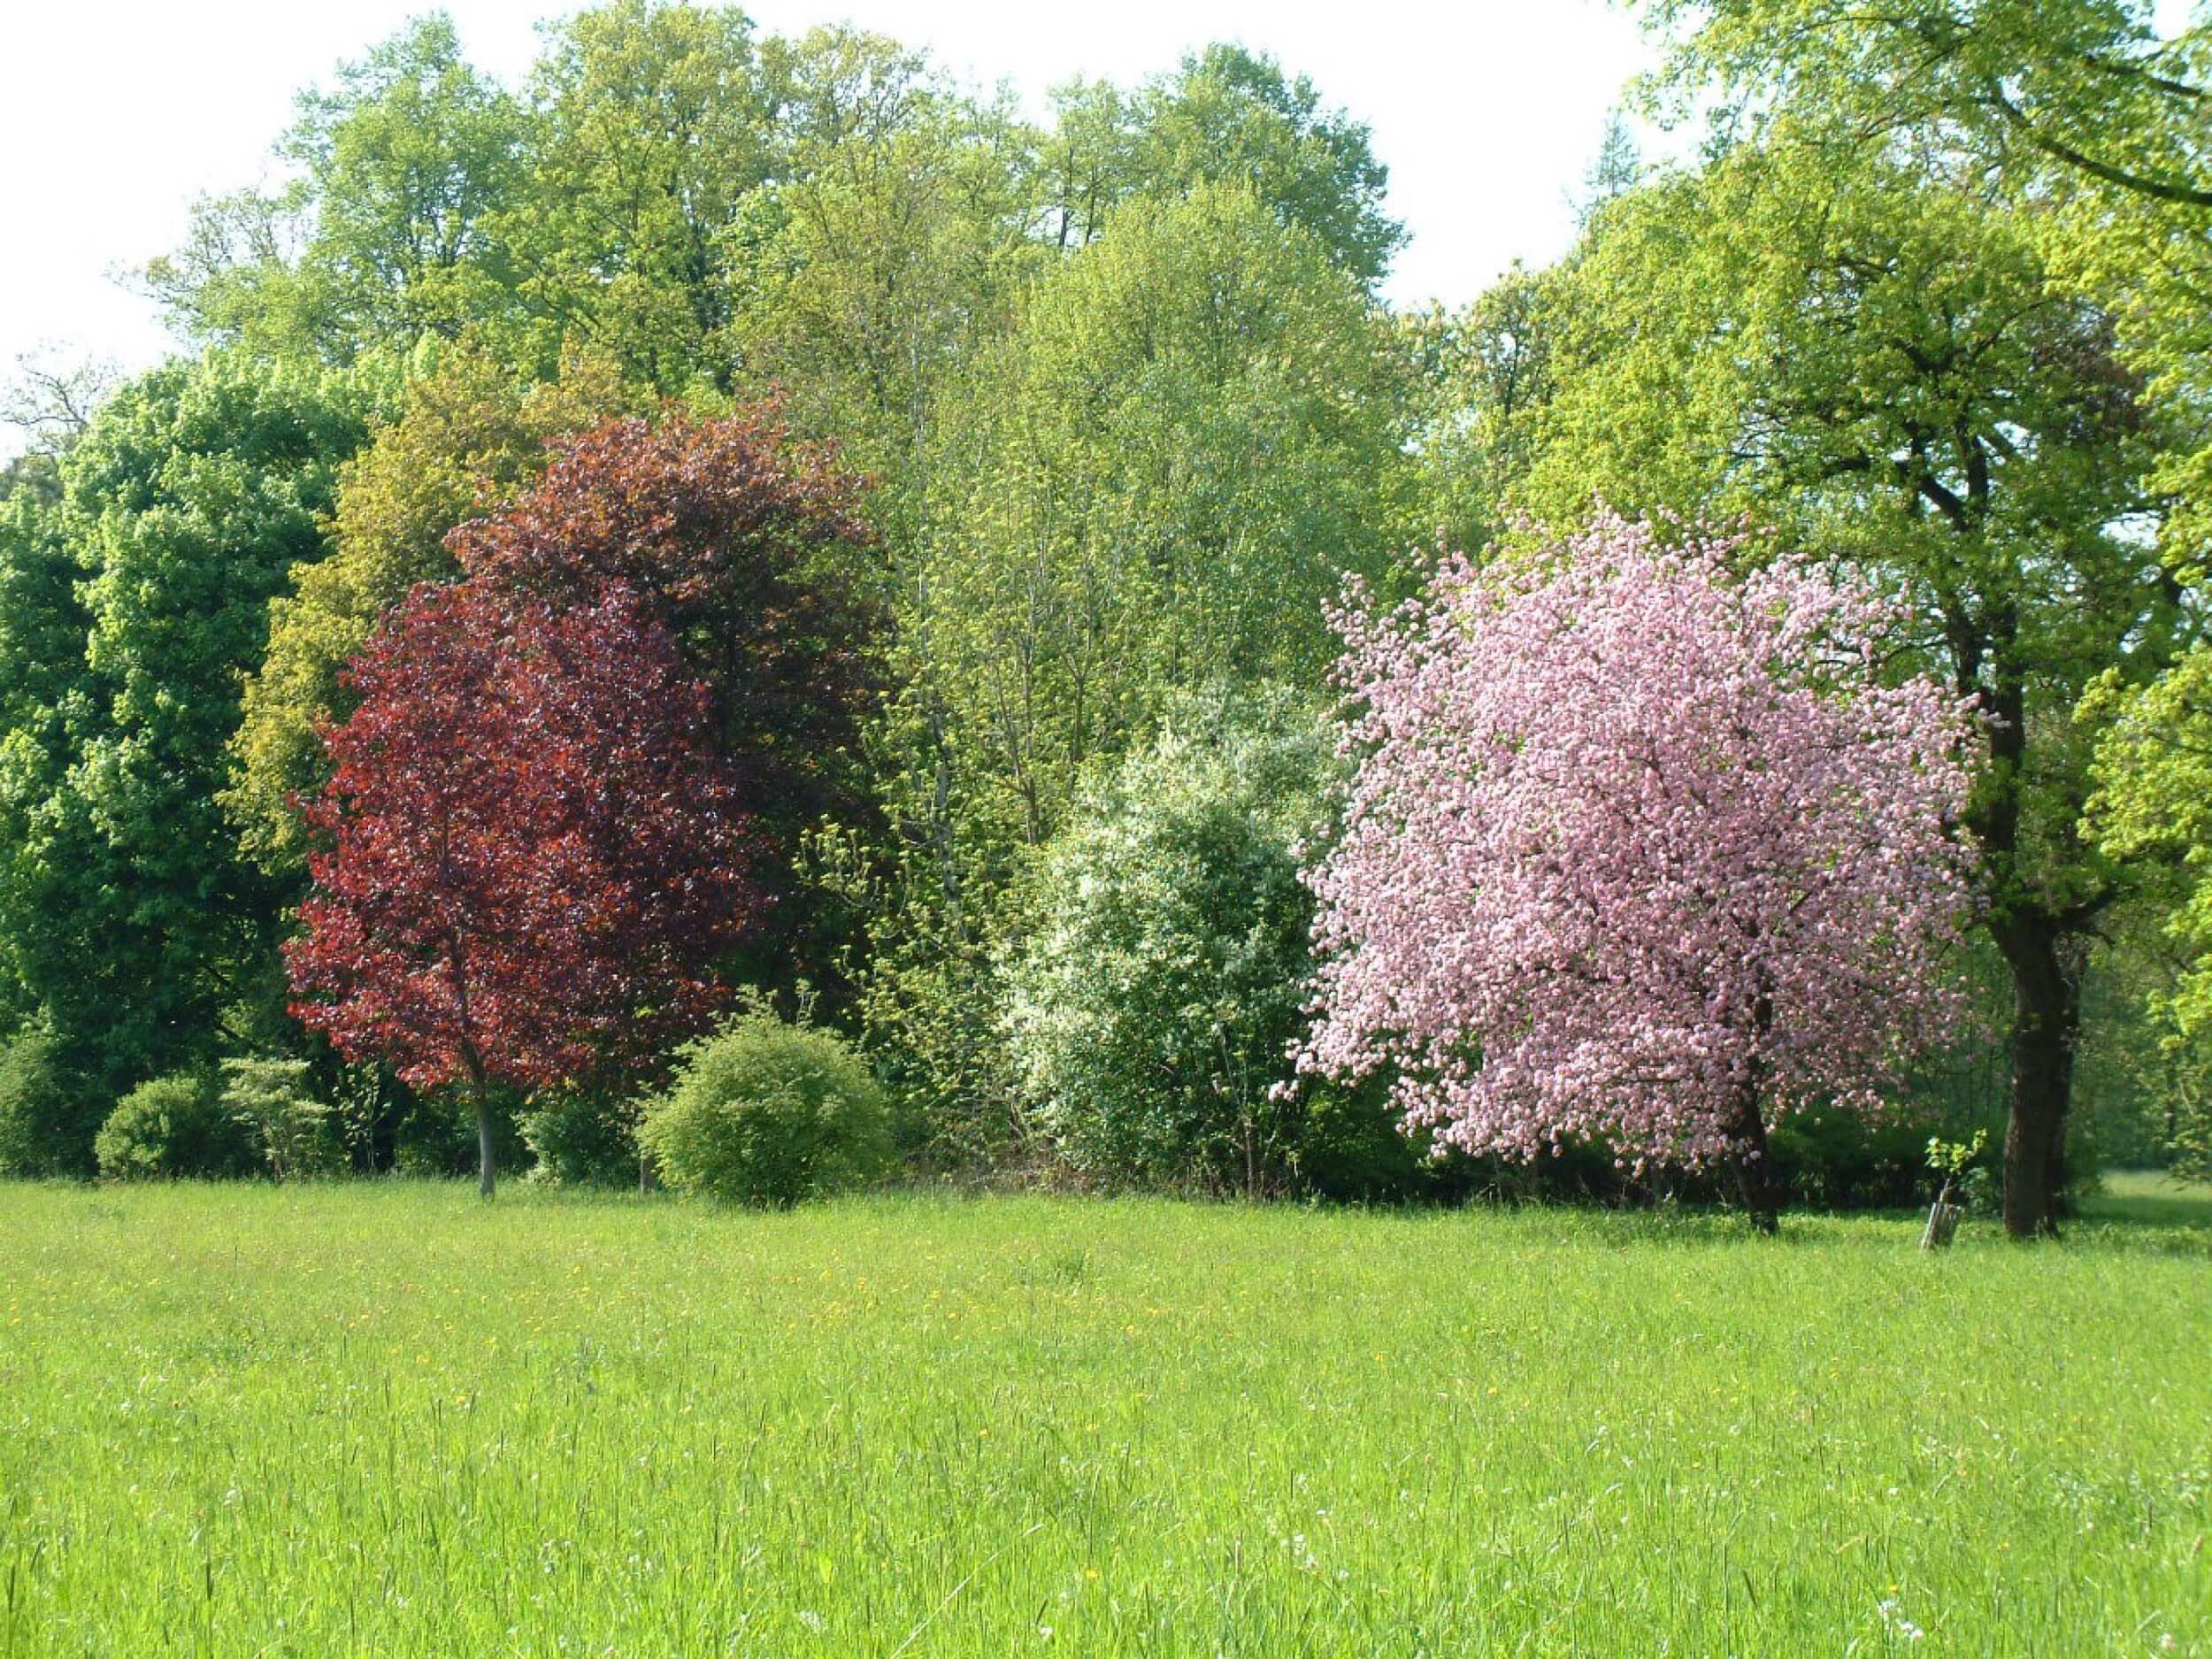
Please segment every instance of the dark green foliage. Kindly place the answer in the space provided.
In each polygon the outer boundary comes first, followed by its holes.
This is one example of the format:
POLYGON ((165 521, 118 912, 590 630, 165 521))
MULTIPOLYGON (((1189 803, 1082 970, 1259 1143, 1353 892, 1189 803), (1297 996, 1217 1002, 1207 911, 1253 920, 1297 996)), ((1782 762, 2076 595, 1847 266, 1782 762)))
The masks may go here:
POLYGON ((1808 1113, 1786 1118, 1769 1137, 1774 1178, 1794 1200, 1811 1209, 1909 1208, 1932 1201, 1937 1183, 1927 1164, 1926 1149, 1931 1134, 1945 1133, 1944 1127, 1916 1114, 1900 1114, 1885 1121, 1870 1122, 1847 1111, 1808 1113))
POLYGON ((534 1158, 537 1178, 564 1185, 635 1185, 640 1179, 641 1169, 636 1104, 599 1090, 573 1088, 547 1092, 535 1098, 518 1121, 521 1137, 534 1158))
POLYGON ((64 458, 59 509, 12 516, 0 530, 0 589, 10 600, 0 649, 0 948, 15 994, 110 1090, 211 1056, 223 1033, 238 1041, 276 1027, 282 1002, 273 967, 275 932, 290 888, 245 861, 216 798, 228 779, 227 747, 238 719, 241 678, 261 662, 270 601, 296 564, 319 557, 337 465, 362 441, 366 425, 351 387, 325 376, 219 357, 159 368, 116 393, 64 458))
POLYGON ((56 461, 51 455, 33 451, 0 463, 0 504, 21 494, 49 506, 58 503, 60 494, 56 461))
POLYGON ((250 1132, 225 1109, 221 1091, 212 1073, 187 1071, 143 1082, 122 1098, 98 1133, 96 1146, 100 1173, 111 1179, 234 1178, 253 1172, 258 1161, 250 1132))
POLYGON ((1428 1134, 1405 1134, 1381 1087, 1372 1084, 1346 1089, 1316 1081, 1302 1091, 1295 1177, 1300 1191, 1337 1202, 1452 1202, 1475 1190, 1472 1162, 1462 1156, 1432 1157, 1428 1134))
POLYGON ((70 1064, 60 1042, 49 1032, 35 1025, 20 1030, 0 1048, 0 1177, 87 1177, 95 1171, 94 1141, 102 1122, 114 1102, 77 1067, 70 1064))
POLYGON ((891 1153, 888 1114, 881 1090, 858 1055, 832 1031, 784 1022, 764 1008, 734 1018, 717 1034, 685 1047, 677 1079, 667 1094, 649 1106, 640 1136, 671 1187, 724 1200, 780 1207, 863 1185, 884 1171, 891 1153))
MULTIPOLYGON (((465 1090, 410 1091, 396 1084, 391 1086, 395 1099, 389 1127, 391 1169, 406 1176, 450 1178, 478 1173, 480 1149, 476 1120, 465 1090)), ((530 1168, 532 1152, 522 1133, 524 1108, 518 1092, 495 1086, 489 1091, 495 1159, 500 1169, 523 1172, 530 1168)))

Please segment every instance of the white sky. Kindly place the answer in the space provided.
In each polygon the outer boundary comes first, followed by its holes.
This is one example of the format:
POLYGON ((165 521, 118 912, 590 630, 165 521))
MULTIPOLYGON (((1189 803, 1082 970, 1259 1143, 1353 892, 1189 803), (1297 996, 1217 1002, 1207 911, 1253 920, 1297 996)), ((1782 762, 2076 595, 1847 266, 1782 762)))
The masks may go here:
MULTIPOLYGON (((1571 240, 1570 195, 1578 188, 1624 81, 1650 58, 1635 23, 1601 0, 1117 0, 1077 5, 1000 0, 752 0, 745 6, 764 30, 788 33, 841 18, 932 50, 942 62, 979 84, 1009 81, 1034 105, 1048 87, 1078 73, 1130 81, 1172 66, 1183 50, 1220 38, 1269 50, 1373 128, 1373 146, 1391 172, 1390 207, 1414 232, 1387 291, 1397 301, 1471 298, 1515 257, 1548 261, 1571 240)), ((8 244, 0 250, 0 380, 11 379, 19 353, 52 347, 62 358, 111 357, 128 369, 150 365, 172 347, 152 306, 115 279, 181 241, 192 197, 270 178, 269 147, 291 118, 293 95, 431 5, 427 0, 0 0, 0 139, 8 244)), ((535 55, 537 19, 573 9, 560 0, 448 0, 471 60, 514 84, 535 55)))

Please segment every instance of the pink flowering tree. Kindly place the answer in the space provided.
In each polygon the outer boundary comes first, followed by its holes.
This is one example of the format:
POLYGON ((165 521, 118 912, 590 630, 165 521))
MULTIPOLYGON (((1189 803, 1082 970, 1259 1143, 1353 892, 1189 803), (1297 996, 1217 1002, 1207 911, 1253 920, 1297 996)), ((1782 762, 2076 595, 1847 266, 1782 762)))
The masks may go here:
POLYGON ((1738 580, 1742 541, 1695 531, 1668 549, 1647 526, 1610 517, 1542 557, 1479 572, 1462 557, 1443 563, 1421 598, 1376 615, 1356 589, 1335 620, 1348 641, 1338 677, 1352 699, 1343 741, 1359 762, 1341 837, 1308 879, 1318 899, 1317 1023, 1295 1058, 1299 1071, 1348 1079, 1389 1068, 1404 1120, 1467 1152, 1530 1158, 1573 1139, 1609 1143, 1624 1163, 1732 1167, 1753 1217, 1771 1231, 1780 1201, 1766 1160, 1769 1129, 1789 1110, 1820 1102, 1872 1110, 1909 1053, 1951 1031, 1962 1002, 1944 956, 1969 905, 1966 857, 1951 830, 1968 794, 1968 707, 1922 678, 1886 685, 1877 671, 1897 618, 1878 594, 1783 559, 1738 580))

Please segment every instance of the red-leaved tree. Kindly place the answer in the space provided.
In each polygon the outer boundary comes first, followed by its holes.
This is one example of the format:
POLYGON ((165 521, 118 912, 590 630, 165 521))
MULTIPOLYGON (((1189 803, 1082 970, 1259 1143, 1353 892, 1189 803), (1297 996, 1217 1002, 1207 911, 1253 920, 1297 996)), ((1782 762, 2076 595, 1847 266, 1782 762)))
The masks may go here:
POLYGON ((881 686, 880 642, 887 623, 870 529, 857 513, 859 481, 839 468, 833 449, 795 438, 773 400, 704 420, 672 407, 656 419, 620 419, 555 442, 549 468, 533 488, 497 514, 458 527, 448 541, 464 572, 563 605, 593 603, 612 587, 626 587, 675 639, 689 671, 709 687, 714 745, 731 767, 761 837, 755 876, 778 896, 773 913, 735 971, 752 980, 807 980, 835 995, 856 918, 843 901, 798 879, 796 855, 804 833, 826 818, 870 826, 874 809, 859 757, 864 720, 881 686))
POLYGON ((651 1056, 704 1026, 727 994, 712 964, 759 918, 764 902, 749 874, 755 839, 737 780, 711 741, 710 693, 685 666, 671 634, 619 581, 571 606, 475 580, 419 591, 386 621, 349 672, 357 710, 325 736, 335 769, 326 789, 303 810, 325 847, 310 858, 314 885, 287 954, 298 1016, 352 1058, 382 1058, 415 1087, 466 1082, 477 1112, 482 1192, 493 1191, 495 1164, 487 1089, 495 1080, 529 1088, 570 1082, 651 1056))
POLYGON ((1948 830, 1968 796, 1966 708, 1924 679, 1884 685, 1877 670, 1897 619, 1877 594, 1784 560, 1740 580, 1728 573, 1740 542, 1701 534, 1667 552, 1647 526, 1610 518, 1542 559, 1480 572, 1453 559, 1418 601, 1378 616, 1348 605, 1340 678, 1356 702, 1346 747, 1360 759, 1341 839, 1309 878, 1319 900, 1317 1018, 1299 1068, 1346 1078, 1392 1067, 1403 1114, 1466 1151, 1530 1157, 1573 1138, 1608 1142, 1625 1162, 1734 1165, 1751 1213, 1770 1230, 1780 1198, 1767 1170, 1767 1133, 1778 1115, 1816 1102, 1872 1107, 1906 1056, 1949 1030, 1959 1004, 1943 956, 1968 902, 1964 854, 1948 830))
POLYGON ((626 588, 674 637, 686 662, 711 694, 715 735, 764 829, 785 837, 858 792, 851 769, 864 714, 880 682, 876 653, 886 615, 862 555, 874 539, 856 509, 858 481, 837 469, 833 451, 794 439, 772 402, 703 421, 672 409, 656 421, 624 419, 557 441, 549 469, 533 488, 499 514, 459 526, 448 540, 464 572, 560 604, 591 603, 614 588, 626 588))

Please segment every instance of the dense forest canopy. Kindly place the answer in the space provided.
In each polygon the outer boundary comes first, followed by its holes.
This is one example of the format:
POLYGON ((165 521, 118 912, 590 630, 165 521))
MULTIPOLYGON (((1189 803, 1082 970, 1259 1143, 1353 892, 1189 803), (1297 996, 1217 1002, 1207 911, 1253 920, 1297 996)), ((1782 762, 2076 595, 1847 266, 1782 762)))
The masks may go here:
MULTIPOLYGON (((1405 238, 1365 125, 1260 50, 1213 44, 1142 82, 1070 81, 1036 119, 898 41, 840 26, 776 35, 731 6, 612 0, 549 26, 535 67, 507 86, 467 62, 450 19, 425 15, 299 96, 280 184, 201 200, 184 243, 143 273, 184 349, 112 390, 62 373, 19 388, 32 448, 0 480, 0 1170, 84 1174, 114 1102, 148 1080, 257 1058, 303 1061, 364 1167, 453 1167, 518 1133, 548 1171, 636 1170, 635 1098, 740 986, 854 1037, 885 1088, 902 1155, 926 1169, 1068 1166, 1091 1179, 1378 1194, 1455 1188, 1436 1163, 1375 1154, 1387 1087, 1280 1110, 1311 968, 1286 945, 1310 919, 1291 872, 1324 856, 1351 774, 1317 759, 1345 672, 1340 596, 1440 606, 1439 546, 1479 569, 1569 561, 1608 509, 1656 526, 1745 525, 1731 580, 1786 560, 1873 595, 1901 626, 1869 673, 1974 701, 1970 792, 1944 829, 1971 868, 1974 930, 1910 961, 1983 1005, 1894 1090, 1916 1133, 2001 1129, 2008 1225, 2047 1232, 2096 1159, 2212 1156, 2212 831, 2200 807, 2212 705, 2202 589, 2212 555, 2212 18, 2162 35, 2145 0, 1643 0, 1665 60, 1628 106, 1695 135, 1683 161, 1645 165, 1621 120, 1605 133, 1571 250, 1455 310, 1394 311, 1379 288, 1405 238), (580 1014, 511 1013, 561 1064, 462 1058, 476 1122, 389 1028, 318 1002, 364 972, 301 933, 341 891, 377 908, 343 858, 349 802, 372 803, 394 872, 436 861, 362 725, 387 708, 420 750, 445 721, 506 837, 580 835, 606 923, 570 941, 605 994, 580 1014), (621 777, 707 779, 645 872, 621 777), (744 890, 682 941, 669 901, 742 826, 744 890), (1130 1094, 1152 1118, 1115 1123, 1084 1030, 1162 1068, 1130 1094), (527 735, 550 730, 624 764, 547 770, 527 735), (615 640, 631 670, 592 680, 574 656, 615 640), (327 959, 288 982, 285 941, 327 959)), ((493 913, 574 918, 551 859, 486 910, 449 885, 442 958, 455 986, 470 929, 542 1001, 493 913)), ((1669 1161, 1664 1136, 1619 1162, 1601 1110, 1578 1114, 1576 1180, 1618 1193, 1669 1161)), ((1878 1127, 1847 1150, 1769 1150, 1886 1168, 1878 1127)), ((1824 1164, 1809 1186, 1895 1194, 1824 1164)))

